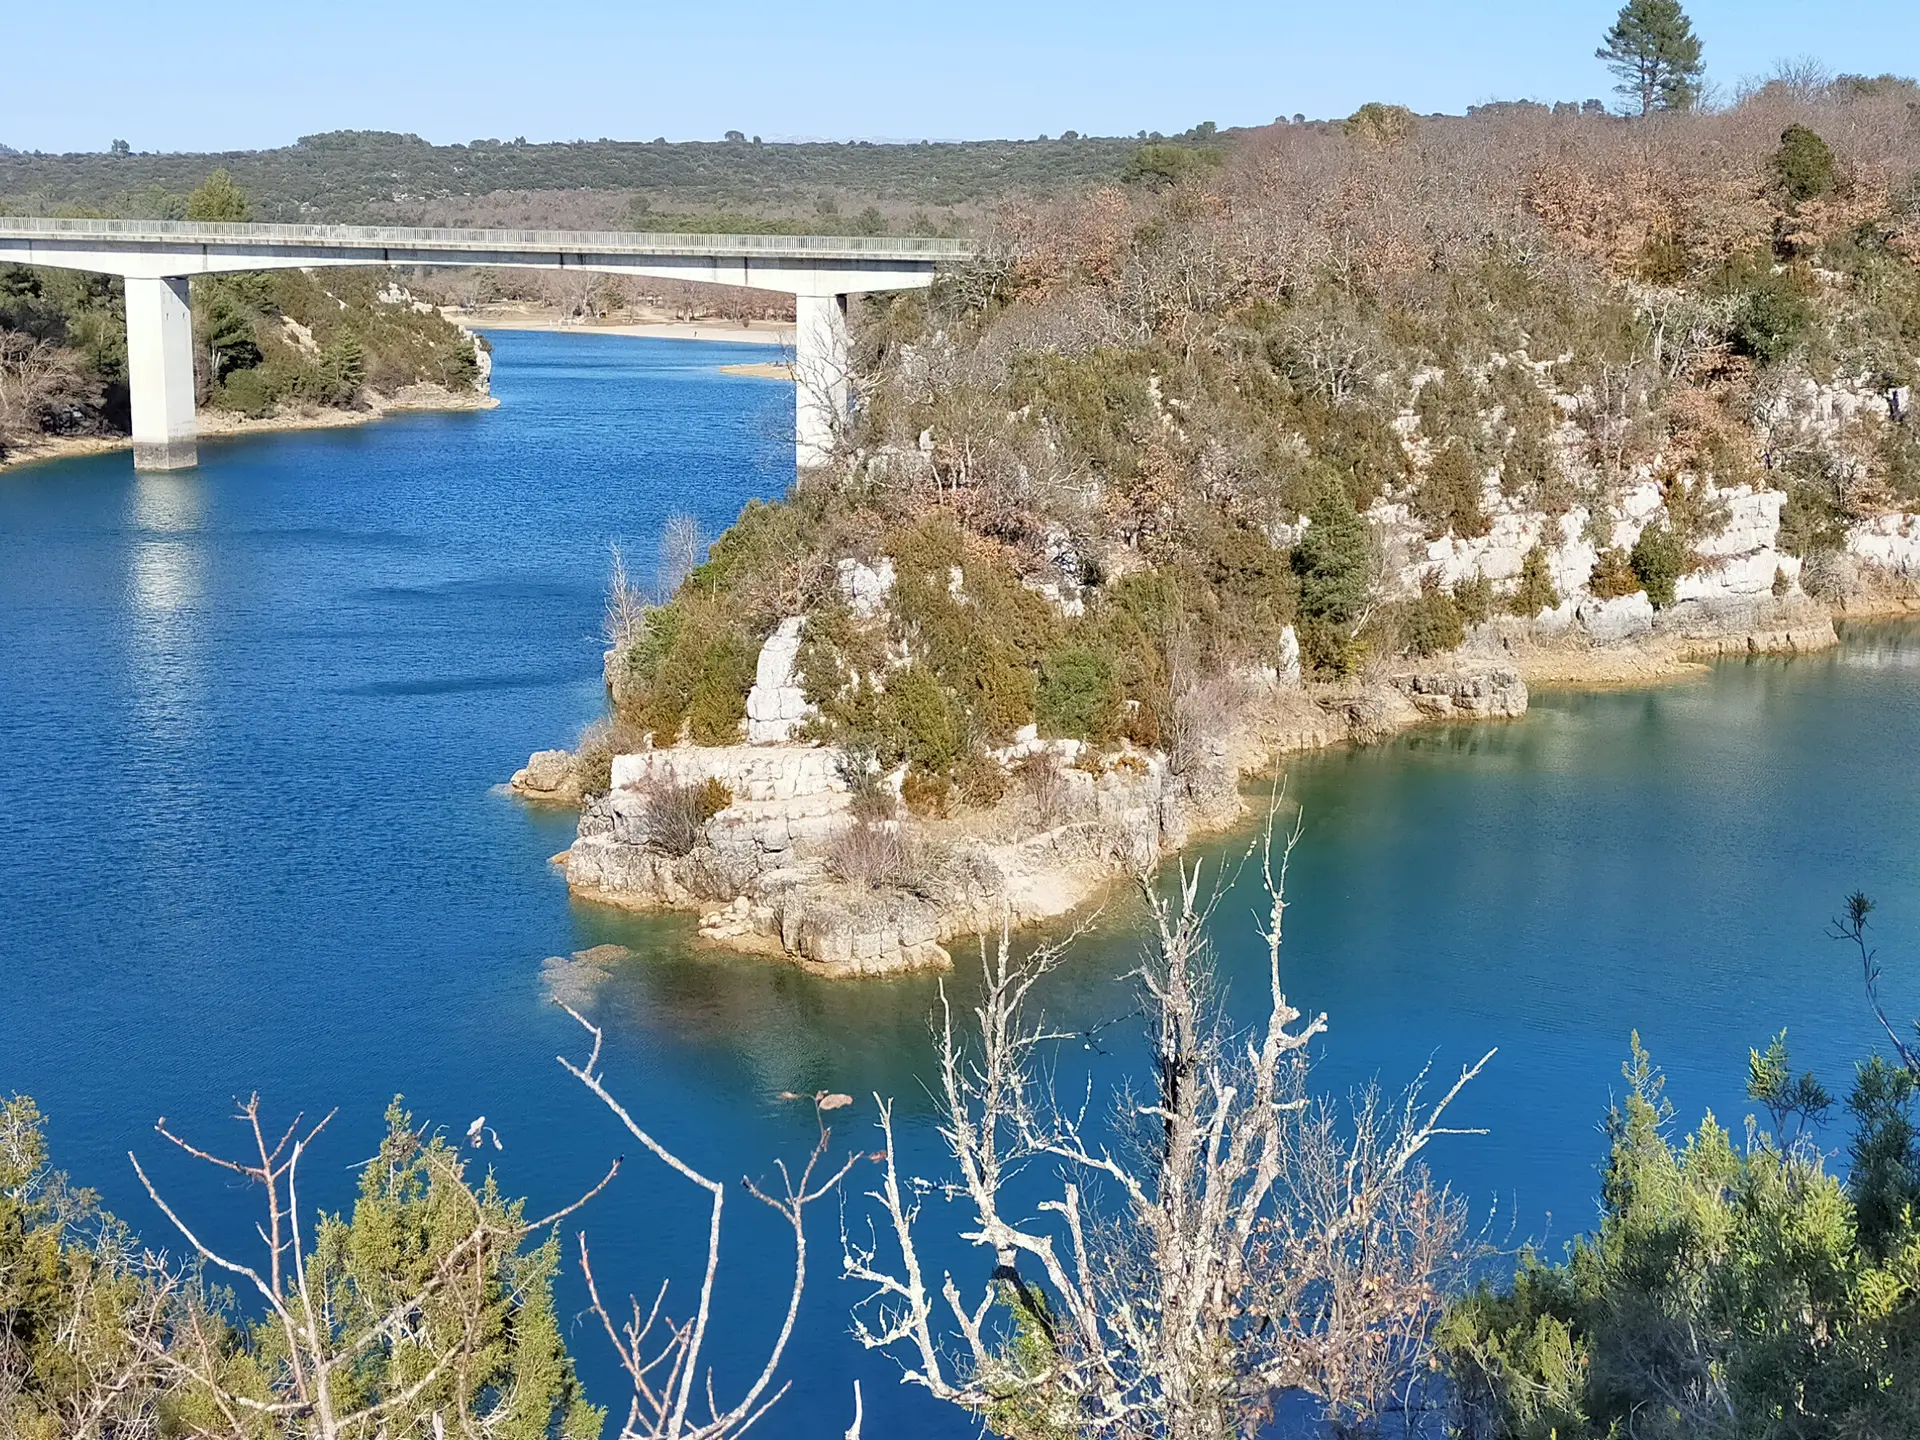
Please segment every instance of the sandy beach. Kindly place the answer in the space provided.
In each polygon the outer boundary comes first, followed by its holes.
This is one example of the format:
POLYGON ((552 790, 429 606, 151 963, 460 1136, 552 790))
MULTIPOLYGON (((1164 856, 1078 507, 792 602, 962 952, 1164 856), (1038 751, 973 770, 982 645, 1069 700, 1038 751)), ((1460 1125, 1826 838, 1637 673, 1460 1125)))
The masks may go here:
POLYGON ((794 341, 791 323, 772 321, 750 322, 639 320, 622 323, 565 321, 557 313, 521 308, 471 310, 448 306, 441 309, 447 319, 470 329, 540 331, 560 333, 592 333, 632 337, 753 344, 790 347, 794 341))

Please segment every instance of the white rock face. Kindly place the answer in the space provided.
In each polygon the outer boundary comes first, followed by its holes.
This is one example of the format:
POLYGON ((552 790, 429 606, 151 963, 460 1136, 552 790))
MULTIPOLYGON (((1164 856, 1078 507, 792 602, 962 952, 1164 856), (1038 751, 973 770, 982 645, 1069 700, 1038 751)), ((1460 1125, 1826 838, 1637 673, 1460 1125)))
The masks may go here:
POLYGON ((815 713, 794 673, 805 617, 785 618, 766 641, 757 661, 755 682, 747 697, 747 738, 749 745, 766 745, 789 742, 796 728, 815 713))
POLYGON ((1403 536, 1404 562, 1392 577, 1399 593, 1414 595, 1429 574, 1447 588, 1480 574, 1502 586, 1518 580, 1526 555, 1536 543, 1544 545, 1555 589, 1564 595, 1585 587, 1598 552, 1582 536, 1588 512, 1581 508, 1557 518, 1515 507, 1492 491, 1487 506, 1491 522, 1488 535, 1463 539, 1451 535, 1427 542, 1406 505, 1375 505, 1368 518, 1388 532, 1390 549, 1394 535, 1403 536))
POLYGON ((759 747, 747 745, 716 747, 683 745, 614 756, 611 765, 611 786, 614 791, 637 789, 662 779, 684 785, 715 778, 728 786, 737 801, 765 802, 847 792, 836 765, 837 750, 818 746, 759 747))
POLYGON ((1719 533, 1700 540, 1695 548, 1706 562, 1701 569, 1678 579, 1675 594, 1676 601, 1748 599, 1772 592, 1777 573, 1783 570, 1791 583, 1799 574, 1799 558, 1780 554, 1776 549, 1780 515, 1786 498, 1783 492, 1740 487, 1718 492, 1728 511, 1728 521, 1719 533))
POLYGON ((1301 651, 1295 627, 1289 624, 1283 628, 1280 639, 1277 676, 1280 683, 1297 689, 1302 683, 1302 670, 1301 651))
POLYGON ((876 568, 851 558, 843 558, 836 563, 838 587, 855 615, 863 619, 870 619, 881 610, 895 583, 896 573, 891 558, 883 557, 876 568))
POLYGON ((1920 575, 1920 516, 1896 513, 1877 517, 1860 523, 1850 529, 1847 536, 1847 549, 1851 554, 1903 578, 1920 575))
POLYGON ((1577 602, 1576 616, 1579 623, 1594 639, 1604 643, 1624 640, 1650 634, 1653 628, 1654 608, 1645 592, 1641 591, 1632 595, 1603 600, 1588 598, 1577 602))

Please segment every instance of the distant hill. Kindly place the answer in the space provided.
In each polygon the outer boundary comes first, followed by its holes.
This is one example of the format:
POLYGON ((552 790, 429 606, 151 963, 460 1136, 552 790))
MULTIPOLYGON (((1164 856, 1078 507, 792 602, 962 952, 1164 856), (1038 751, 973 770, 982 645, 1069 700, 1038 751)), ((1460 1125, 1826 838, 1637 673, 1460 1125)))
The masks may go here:
POLYGON ((920 228, 949 226, 954 212, 1016 194, 1050 195, 1117 179, 1141 141, 1130 137, 941 143, 806 143, 611 141, 538 144, 488 140, 461 145, 433 145, 415 135, 373 131, 344 131, 305 137, 283 148, 215 154, 30 154, 0 150, 0 211, 15 213, 87 210, 134 216, 162 216, 216 167, 225 167, 246 191, 260 220, 350 223, 624 223, 632 216, 670 217, 722 212, 772 220, 819 216, 828 221, 873 206, 891 229, 912 217, 920 228))

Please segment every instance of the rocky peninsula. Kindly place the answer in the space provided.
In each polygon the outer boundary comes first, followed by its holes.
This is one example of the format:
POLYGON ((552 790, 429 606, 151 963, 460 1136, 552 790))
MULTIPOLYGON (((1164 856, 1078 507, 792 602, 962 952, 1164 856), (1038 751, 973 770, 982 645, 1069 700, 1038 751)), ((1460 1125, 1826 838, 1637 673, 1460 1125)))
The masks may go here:
MULTIPOLYGON (((1304 676, 1295 631, 1287 626, 1272 664, 1241 672, 1212 697, 1224 716, 1199 753, 1041 737, 1032 724, 989 753, 1001 790, 990 804, 915 815, 901 802, 909 767, 869 775, 845 748, 804 738, 817 711, 797 670, 806 620, 791 616, 762 645, 736 743, 648 745, 611 756, 605 789, 582 799, 582 765, 569 751, 539 751, 510 783, 526 799, 582 806, 577 839, 562 858, 569 888, 584 898, 624 907, 697 912, 704 940, 782 958, 827 977, 873 976, 948 966, 955 938, 1059 918, 1244 814, 1243 785, 1273 776, 1287 754, 1379 740, 1416 725, 1513 720, 1526 714, 1529 685, 1641 684, 1676 676, 1718 657, 1810 653, 1835 645, 1834 608, 1798 586, 1798 561, 1775 550, 1780 496, 1755 491, 1724 497, 1733 519, 1716 540, 1721 563, 1687 579, 1687 596, 1656 612, 1644 593, 1599 600, 1583 585, 1534 617, 1494 617, 1469 628, 1458 649, 1422 664, 1376 662, 1346 682, 1304 676)), ((1438 555, 1391 506, 1373 516, 1383 545, 1403 555, 1387 582, 1414 591, 1434 563, 1517 574, 1548 523, 1541 515, 1503 514, 1482 546, 1438 555)), ((1849 542, 1849 614, 1901 612, 1920 566, 1920 520, 1866 526, 1849 542)), ((871 615, 888 604, 893 568, 844 558, 837 571, 842 601, 871 615)), ((1551 556, 1559 574, 1583 582, 1596 554, 1583 517, 1566 517, 1551 556)), ((618 688, 622 655, 607 654, 609 689, 618 688)))

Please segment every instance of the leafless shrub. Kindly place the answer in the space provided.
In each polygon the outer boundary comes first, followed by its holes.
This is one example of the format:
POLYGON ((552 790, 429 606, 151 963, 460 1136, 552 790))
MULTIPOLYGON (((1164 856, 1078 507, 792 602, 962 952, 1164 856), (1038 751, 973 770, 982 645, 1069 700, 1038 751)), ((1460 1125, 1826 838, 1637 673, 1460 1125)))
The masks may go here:
POLYGON ((1170 770, 1176 775, 1189 777, 1200 771, 1211 756, 1216 743, 1227 733, 1245 698, 1245 685, 1226 672, 1197 675, 1174 694, 1164 740, 1170 770))
POLYGON ((1819 600, 1837 602, 1846 600, 1858 586, 1858 565, 1847 552, 1834 548, 1821 548, 1813 551, 1805 557, 1800 577, 1801 584, 1806 593, 1819 600))
POLYGON ((705 836, 707 822, 733 802, 732 793, 724 783, 712 777, 696 782, 680 782, 664 775, 652 781, 645 789, 645 819, 649 846, 661 854, 681 859, 691 854, 705 836))
POLYGON ((661 603, 669 601, 703 560, 704 549, 699 521, 688 512, 676 512, 668 516, 661 534, 655 581, 656 598, 661 603))
POLYGON ((939 852, 908 824, 899 821, 883 822, 857 820, 833 835, 823 847, 823 857, 829 872, 846 884, 875 891, 895 891, 937 900, 947 890, 939 852))
POLYGON ((649 606, 638 586, 632 582, 619 542, 610 542, 611 564, 603 617, 603 636, 609 649, 626 650, 644 633, 649 606))
POLYGON ((1066 815, 1069 789, 1058 755, 1051 747, 1034 752, 1022 758, 1013 769, 1019 791, 1033 807, 1037 824, 1041 830, 1050 830, 1063 823, 1066 815))
POLYGON ((1278 1394, 1293 1389, 1316 1395, 1338 1428, 1359 1429, 1418 1390, 1431 1327, 1462 1248, 1463 1207, 1426 1175, 1418 1157, 1436 1135, 1461 1133, 1442 1124, 1449 1105, 1490 1056, 1467 1068, 1436 1103, 1421 1100, 1417 1086, 1393 1105, 1368 1091, 1347 1118, 1306 1094, 1306 1049, 1326 1018, 1307 1019, 1285 999, 1278 963, 1288 842, 1276 868, 1268 840, 1268 1014, 1250 1035, 1226 1022, 1207 932, 1213 904, 1200 902, 1200 870, 1182 867, 1172 899, 1145 885, 1153 934, 1140 976, 1153 1060, 1146 1097, 1121 1096, 1108 1134, 1087 1124, 1085 1100, 1061 1105, 1044 1082, 1044 1052, 1062 1036, 1033 1012, 1033 990, 1062 960, 1064 946, 1046 946, 1017 961, 1004 932, 996 953, 982 947, 985 988, 964 1035, 944 992, 936 1024, 942 1129, 955 1171, 936 1180, 901 1173, 889 1101, 879 1101, 884 1172, 871 1196, 881 1220, 862 1237, 845 1230, 846 1273, 870 1288, 855 1321, 862 1344, 898 1355, 907 1381, 1007 1432, 1062 1436, 1249 1437, 1262 1432, 1278 1394), (969 1211, 962 1238, 993 1252, 984 1285, 971 1295, 951 1273, 935 1286, 921 1259, 921 1195, 940 1188, 969 1211), (1039 1203, 1007 1193, 1010 1180, 1037 1159, 1060 1166, 1059 1197, 1039 1203))
POLYGON ((838 751, 834 760, 836 773, 846 786, 850 797, 850 811, 856 822, 881 822, 894 820, 898 808, 897 797, 885 782, 871 745, 849 744, 838 751))
POLYGON ((62 408, 96 404, 98 398, 82 376, 76 354, 53 343, 18 332, 0 329, 0 453, 4 452, 5 442, 59 428, 58 413, 62 408))
MULTIPOLYGON (((559 1063, 601 1100, 634 1138, 678 1175, 707 1193, 711 1200, 708 1249, 696 1313, 679 1324, 662 1314, 668 1287, 663 1282, 646 1313, 631 1299, 628 1315, 617 1322, 601 1296, 584 1231, 578 1237, 578 1252, 592 1307, 634 1389, 628 1412, 618 1433, 621 1440, 730 1440, 747 1432, 786 1393, 787 1383, 776 1383, 777 1372, 795 1324, 807 1277, 806 1208, 834 1191, 859 1157, 853 1155, 824 1176, 831 1135, 822 1117, 816 1146, 796 1176, 780 1161, 781 1190, 773 1194, 743 1179, 746 1191, 778 1213, 792 1230, 795 1250, 792 1284, 782 1322, 762 1367, 733 1405, 723 1409, 716 1398, 713 1374, 704 1364, 704 1346, 712 1319, 714 1291, 721 1257, 722 1219, 727 1187, 695 1170, 642 1127, 606 1087, 599 1065, 603 1034, 577 1012, 563 1005, 592 1037, 592 1050, 582 1066, 561 1058, 559 1063), (706 1405, 707 1419, 698 1418, 696 1395, 706 1405)), ((861 1406, 857 1382, 849 1440, 859 1440, 861 1406)), ((816 1112, 837 1107, 838 1096, 815 1096, 816 1112)))

